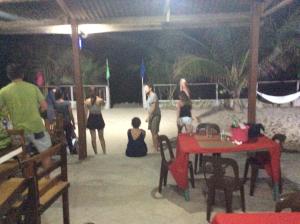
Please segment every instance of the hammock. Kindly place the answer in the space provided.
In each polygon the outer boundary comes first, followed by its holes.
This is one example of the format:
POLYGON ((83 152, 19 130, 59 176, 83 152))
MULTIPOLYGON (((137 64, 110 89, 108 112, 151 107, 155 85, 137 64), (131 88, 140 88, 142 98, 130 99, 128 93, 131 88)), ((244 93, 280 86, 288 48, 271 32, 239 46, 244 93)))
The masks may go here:
POLYGON ((278 104, 282 104, 289 103, 296 100, 299 96, 300 98, 300 92, 296 92, 296 93, 284 96, 273 96, 261 93, 257 91, 257 94, 266 100, 272 103, 278 104))

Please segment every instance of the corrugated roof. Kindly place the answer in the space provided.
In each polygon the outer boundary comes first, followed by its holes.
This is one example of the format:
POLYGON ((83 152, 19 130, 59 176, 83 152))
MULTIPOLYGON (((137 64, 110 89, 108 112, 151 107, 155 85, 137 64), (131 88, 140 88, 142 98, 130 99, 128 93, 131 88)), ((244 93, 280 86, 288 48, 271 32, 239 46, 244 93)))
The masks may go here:
MULTIPOLYGON (((0 3, 0 32, 4 33, 10 30, 24 32, 28 29, 33 30, 34 26, 57 25, 66 24, 68 16, 57 2, 63 2, 67 9, 76 19, 78 23, 115 23, 115 21, 122 24, 127 23, 131 26, 136 26, 136 23, 140 23, 138 29, 142 29, 143 25, 147 28, 146 25, 150 28, 158 28, 162 18, 166 16, 166 12, 170 9, 171 21, 192 21, 197 20, 197 23, 201 23, 200 19, 202 19, 201 15, 210 14, 222 14, 229 13, 226 22, 230 23, 235 22, 239 25, 238 15, 232 15, 237 12, 241 13, 241 24, 245 22, 245 13, 250 13, 250 0, 2 0, 0 3)), ((221 17, 215 16, 219 20, 213 21, 217 24, 222 23, 221 17)), ((125 30, 129 27, 121 28, 118 26, 112 30, 125 30)), ((207 19, 207 23, 211 22, 207 19)), ((211 19, 214 19, 212 15, 211 19)))

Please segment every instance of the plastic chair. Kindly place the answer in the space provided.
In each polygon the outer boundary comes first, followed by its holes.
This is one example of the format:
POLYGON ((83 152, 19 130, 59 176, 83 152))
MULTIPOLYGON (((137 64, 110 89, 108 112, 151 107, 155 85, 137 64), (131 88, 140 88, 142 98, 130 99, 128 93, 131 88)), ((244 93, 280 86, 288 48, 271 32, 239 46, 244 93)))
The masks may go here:
POLYGON ((232 212, 232 197, 234 191, 240 191, 241 201, 241 207, 243 212, 245 212, 245 201, 243 181, 239 177, 239 170, 237 162, 233 159, 229 158, 223 158, 215 156, 203 156, 203 167, 205 180, 208 187, 207 208, 207 221, 209 221, 211 216, 212 206, 215 202, 215 190, 223 190, 225 195, 226 209, 227 214, 232 212), (207 175, 208 167, 212 167, 212 174, 209 178, 207 175), (233 170, 234 176, 230 176, 226 175, 226 171, 233 170))
MULTIPOLYGON (((161 157, 161 165, 160 174, 159 185, 158 190, 160 194, 162 191, 162 185, 166 186, 167 182, 168 170, 169 165, 175 160, 174 154, 172 149, 170 141, 168 137, 164 135, 160 135, 159 138, 159 142, 161 157), (166 152, 164 151, 168 151, 168 154, 166 154, 166 152), (167 157, 166 155, 167 155, 169 156, 167 157)), ((190 161, 189 160, 188 167, 189 165, 190 177, 191 177, 190 181, 193 188, 195 187, 194 179, 192 162, 190 161)))
MULTIPOLYGON (((251 166, 251 170, 250 187, 250 196, 254 196, 255 183, 260 169, 265 169, 265 164, 270 164, 270 160, 271 160, 269 152, 257 152, 252 156, 248 157, 245 164, 244 175, 244 183, 246 183, 248 174, 249 166, 251 166)), ((274 141, 278 142, 282 149, 282 144, 283 144, 286 138, 286 136, 282 134, 275 134, 272 139, 274 141)), ((282 191, 282 181, 280 177, 279 188, 280 194, 282 191)))
MULTIPOLYGON (((197 134, 202 135, 207 135, 220 134, 220 128, 217 124, 211 123, 202 123, 198 124, 196 131, 197 134)), ((197 174, 199 173, 198 168, 198 162, 200 167, 202 163, 202 159, 203 155, 201 154, 195 154, 194 165, 194 173, 197 174)))

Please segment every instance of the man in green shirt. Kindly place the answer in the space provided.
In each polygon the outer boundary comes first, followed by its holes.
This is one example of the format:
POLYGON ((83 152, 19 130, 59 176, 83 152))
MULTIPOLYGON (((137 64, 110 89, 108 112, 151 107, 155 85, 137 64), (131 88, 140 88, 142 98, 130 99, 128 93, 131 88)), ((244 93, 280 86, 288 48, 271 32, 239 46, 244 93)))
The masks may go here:
MULTIPOLYGON (((23 129, 25 133, 26 144, 32 143, 36 147, 39 152, 41 152, 51 147, 51 142, 49 134, 45 130, 44 124, 40 115, 40 111, 42 112, 47 110, 47 104, 42 94, 38 88, 34 85, 27 82, 23 81, 24 76, 21 70, 21 66, 16 64, 12 64, 7 66, 7 76, 12 82, 6 86, 0 89, 0 109, 5 106, 9 113, 14 129, 23 129)), ((43 161, 44 169, 50 165, 51 161, 50 157, 43 161)))

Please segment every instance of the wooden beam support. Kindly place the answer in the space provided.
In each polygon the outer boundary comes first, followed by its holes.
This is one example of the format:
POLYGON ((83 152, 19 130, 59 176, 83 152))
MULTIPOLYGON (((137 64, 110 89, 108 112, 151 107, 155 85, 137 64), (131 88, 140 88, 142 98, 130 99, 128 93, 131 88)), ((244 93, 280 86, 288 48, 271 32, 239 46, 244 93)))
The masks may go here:
POLYGON ((87 156, 86 134, 85 123, 86 117, 85 119, 84 103, 83 88, 81 75, 80 68, 79 44, 78 26, 77 21, 73 19, 71 20, 72 34, 72 44, 73 54, 74 72, 74 76, 76 91, 76 97, 77 119, 78 123, 79 145, 79 160, 84 160, 87 156))
POLYGON ((33 2, 37 2, 44 1, 46 0, 0 0, 0 4, 11 3, 20 3, 33 2))
POLYGON ((282 1, 273 7, 269 9, 264 12, 262 17, 266 17, 271 15, 276 12, 282 8, 283 8, 293 3, 295 1, 293 0, 284 0, 282 1))
POLYGON ((26 18, 18 16, 14 14, 8 13, 4 11, 0 10, 0 18, 1 18, 12 21, 19 20, 23 20, 26 18))
MULTIPOLYGON (((106 19, 91 21, 80 21, 81 24, 100 24, 105 26, 108 28, 101 31, 98 30, 97 33, 112 32, 140 31, 145 30, 150 30, 173 29, 196 28, 203 28, 223 26, 232 26, 236 27, 241 26, 249 26, 250 22, 250 13, 220 13, 216 14, 181 15, 179 16, 172 15, 168 24, 166 20, 165 16, 137 17, 126 17, 106 19)), ((68 20, 24 20, 20 21, 0 22, 0 33, 5 34, 41 33, 50 34, 71 34, 70 28, 66 29, 57 27, 54 25, 68 25, 68 20)))
POLYGON ((76 18, 72 11, 71 11, 67 5, 64 0, 56 0, 57 3, 62 10, 65 14, 67 16, 72 19, 75 19, 76 18))
POLYGON ((272 3, 276 0, 265 0, 263 3, 263 12, 264 12, 268 9, 271 4, 272 6, 272 3))
POLYGON ((254 0, 251 7, 252 13, 251 17, 250 38, 250 71, 248 79, 248 123, 255 123, 256 121, 256 91, 257 81, 258 67, 259 49, 260 27, 261 16, 263 7, 262 4, 254 0))
POLYGON ((0 24, 0 29, 15 29, 24 28, 22 29, 28 28, 32 28, 45 26, 62 25, 67 24, 67 21, 63 20, 51 19, 46 19, 44 20, 30 20, 12 21, 6 21, 8 22, 1 21, 0 24))

